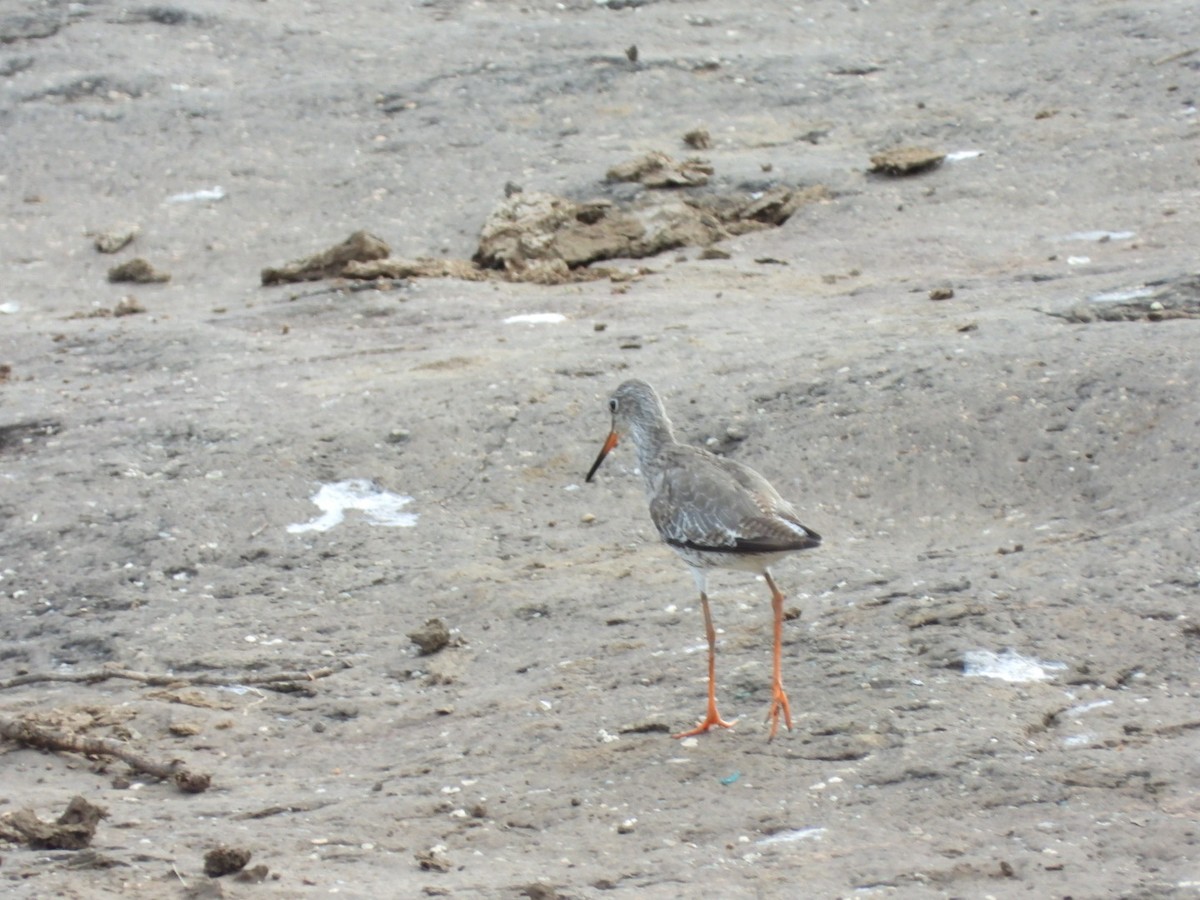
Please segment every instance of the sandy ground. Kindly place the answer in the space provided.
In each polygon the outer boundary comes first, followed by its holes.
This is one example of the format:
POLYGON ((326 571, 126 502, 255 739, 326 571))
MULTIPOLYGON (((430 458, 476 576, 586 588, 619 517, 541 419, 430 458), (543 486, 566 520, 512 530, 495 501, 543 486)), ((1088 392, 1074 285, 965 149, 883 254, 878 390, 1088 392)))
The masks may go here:
POLYGON ((0 5, 0 364, 1 716, 58 723, 212 775, 209 790, 189 795, 114 762, 2 744, 0 810, 55 818, 77 794, 108 810, 87 851, 5 849, 0 874, 11 897, 1029 897, 1193 897, 1200 893, 1200 714, 1198 687, 1200 320, 1072 322, 1055 315, 1101 294, 1189 288, 1200 226, 1200 22, 1191 3, 812 3, 658 2, 186 3, 155 7, 9 0, 0 5), (631 197, 601 183, 608 167, 648 149, 709 159, 717 188, 749 195, 777 184, 828 186, 831 195, 776 229, 723 242, 730 259, 701 259, 696 247, 641 261, 643 278, 554 287, 428 279, 351 292, 329 282, 262 288, 257 273, 369 229, 401 256, 468 257, 506 182, 581 199, 631 197), (787 624, 784 667, 797 727, 768 744, 770 608, 764 584, 738 572, 713 578, 722 712, 741 717, 735 731, 673 741, 704 709, 704 643, 698 603, 686 569, 653 535, 631 449, 620 447, 590 486, 582 478, 609 426, 604 399, 627 376, 658 386, 681 436, 756 466, 793 500, 826 543, 775 571, 798 616, 787 624), (323 516, 312 496, 351 478, 404 497, 412 527, 351 510, 329 530, 290 530, 323 516), (903 143, 953 154, 940 168, 906 179, 868 174, 870 154, 903 143), (19 675, 73 676, 112 667, 226 683, 164 687, 128 680, 11 683, 19 675), (250 851, 260 884, 204 875, 204 854, 222 844, 250 851), (109 284, 108 268, 138 256, 172 276, 162 284, 109 284), (408 635, 436 616, 450 628, 450 646, 423 657, 408 635), (247 683, 274 672, 333 670, 290 694, 247 683), (140 233, 116 255, 97 253, 91 235, 129 223, 140 233), (690 152, 680 136, 703 125, 713 147, 690 152), (528 313, 561 313, 558 324, 505 323, 528 313), (143 313, 104 316, 132 294, 143 313))

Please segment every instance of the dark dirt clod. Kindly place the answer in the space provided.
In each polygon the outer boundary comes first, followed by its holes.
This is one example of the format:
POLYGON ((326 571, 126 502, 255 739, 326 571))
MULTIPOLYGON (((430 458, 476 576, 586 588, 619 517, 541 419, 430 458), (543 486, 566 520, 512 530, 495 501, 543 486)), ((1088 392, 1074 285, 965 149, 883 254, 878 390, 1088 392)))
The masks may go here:
POLYGON ((711 135, 706 128, 701 127, 692 130, 684 134, 683 141, 690 148, 701 150, 710 149, 712 145, 711 135))
POLYGON ((161 283, 168 282, 172 276, 168 273, 160 271, 145 259, 138 257, 119 264, 109 269, 108 274, 108 281, 115 283, 125 282, 142 284, 161 283))
POLYGON ((204 871, 206 875, 215 878, 241 871, 249 862, 252 856, 251 851, 243 848, 221 846, 208 851, 204 857, 204 871))
POLYGON ((438 652, 448 646, 451 640, 450 630, 440 618, 431 618, 424 625, 408 633, 409 639, 418 646, 421 655, 430 655, 438 652))

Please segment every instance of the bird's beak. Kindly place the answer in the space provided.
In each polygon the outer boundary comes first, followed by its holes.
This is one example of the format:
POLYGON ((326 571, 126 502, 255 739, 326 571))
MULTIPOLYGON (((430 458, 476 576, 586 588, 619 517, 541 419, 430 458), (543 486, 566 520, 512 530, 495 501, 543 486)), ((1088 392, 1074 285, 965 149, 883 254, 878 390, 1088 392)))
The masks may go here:
POLYGON ((618 444, 618 434, 614 429, 608 436, 602 448, 587 474, 585 481, 590 483, 595 473, 607 455, 618 444))

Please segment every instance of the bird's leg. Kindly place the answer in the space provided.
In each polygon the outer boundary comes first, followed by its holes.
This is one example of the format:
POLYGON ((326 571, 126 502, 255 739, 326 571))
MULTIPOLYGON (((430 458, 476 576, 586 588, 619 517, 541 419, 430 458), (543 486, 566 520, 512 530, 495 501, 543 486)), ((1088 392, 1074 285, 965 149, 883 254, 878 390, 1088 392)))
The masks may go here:
POLYGON ((676 739, 706 733, 713 725, 730 729, 736 722, 723 721, 718 712, 716 702, 715 658, 716 635, 712 620, 709 602, 706 593, 701 589, 700 597, 704 616, 708 649, 708 696, 706 716, 695 728, 673 735, 676 739))
POLYGON ((772 723, 768 741, 774 739, 778 728, 780 710, 782 709, 787 730, 792 730, 792 722, 789 702, 782 683, 782 657, 783 607, 784 597, 769 573, 765 571, 764 577, 772 593, 772 605, 774 617, 774 636, 772 698, 767 718, 772 723))

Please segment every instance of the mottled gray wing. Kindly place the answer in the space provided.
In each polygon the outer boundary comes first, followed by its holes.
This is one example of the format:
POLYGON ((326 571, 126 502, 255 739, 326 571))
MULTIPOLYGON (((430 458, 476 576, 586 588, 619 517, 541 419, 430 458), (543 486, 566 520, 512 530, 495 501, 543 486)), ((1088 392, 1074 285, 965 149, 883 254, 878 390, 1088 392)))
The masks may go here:
POLYGON ((761 475, 735 461, 720 458, 696 448, 680 447, 679 454, 663 467, 661 484, 651 501, 651 516, 663 539, 674 546, 738 553, 771 553, 804 549, 818 545, 821 537, 800 523, 794 510, 761 475))

